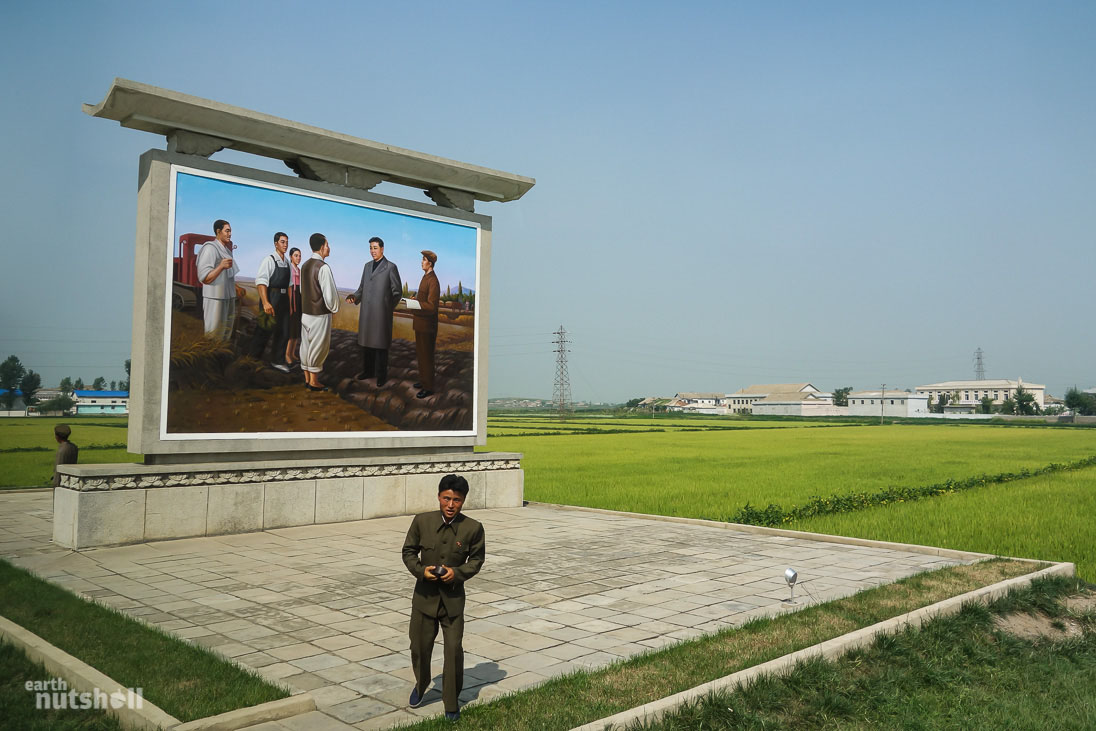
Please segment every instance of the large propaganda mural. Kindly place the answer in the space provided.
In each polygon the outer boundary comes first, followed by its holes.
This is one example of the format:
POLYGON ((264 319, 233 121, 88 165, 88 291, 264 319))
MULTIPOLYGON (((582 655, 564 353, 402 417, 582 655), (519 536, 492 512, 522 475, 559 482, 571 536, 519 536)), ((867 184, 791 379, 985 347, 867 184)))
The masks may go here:
POLYGON ((474 429, 477 312, 476 299, 481 229, 466 221, 322 195, 173 165, 171 181, 169 280, 165 304, 164 384, 161 439, 254 437, 261 434, 356 436, 405 434, 470 436, 474 429))

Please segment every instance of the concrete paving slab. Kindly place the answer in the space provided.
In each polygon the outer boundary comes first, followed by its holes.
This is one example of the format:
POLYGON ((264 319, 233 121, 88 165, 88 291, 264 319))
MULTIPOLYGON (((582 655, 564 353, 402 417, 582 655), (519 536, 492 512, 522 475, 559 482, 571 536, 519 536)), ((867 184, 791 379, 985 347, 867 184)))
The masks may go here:
MULTIPOLYGON (((593 668, 756 617, 783 613, 926 570, 977 560, 975 555, 855 542, 831 542, 782 531, 769 534, 704 522, 532 505, 522 508, 468 511, 485 525, 490 547, 484 570, 469 585, 465 636, 467 696, 480 702, 578 668, 593 668), (788 565, 800 571, 796 608, 782 603, 789 593, 781 575, 788 565), (634 580, 635 565, 645 566, 641 584, 634 580), (637 548, 634 534, 652 536, 637 548), (712 577, 712 564, 727 568, 712 577)), ((52 582, 135 616, 193 642, 235 655, 235 661, 293 689, 315 693, 318 711, 269 728, 375 728, 441 713, 441 703, 406 709, 411 677, 406 626, 413 582, 400 561, 400 549, 410 518, 399 517, 169 541, 73 553, 52 544, 51 493, 0 494, 0 555, 52 582)), ((440 674, 441 647, 434 654, 440 674)))

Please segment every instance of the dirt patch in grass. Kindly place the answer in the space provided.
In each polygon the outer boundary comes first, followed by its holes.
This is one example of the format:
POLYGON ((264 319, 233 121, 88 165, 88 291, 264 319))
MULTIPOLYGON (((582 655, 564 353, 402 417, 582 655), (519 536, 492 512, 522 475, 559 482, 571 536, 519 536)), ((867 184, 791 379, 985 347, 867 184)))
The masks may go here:
POLYGON ((1076 614, 1082 614, 1096 612, 1096 591, 1087 591, 1080 594, 1066 598, 1063 602, 1064 607, 1070 612, 1076 614))
POLYGON ((1070 618, 1052 618, 1043 613, 1030 614, 1024 613, 1012 613, 994 618, 994 625, 997 629, 1008 633, 1025 640, 1034 641, 1043 639, 1055 641, 1081 637, 1083 632, 1080 622, 1070 618))

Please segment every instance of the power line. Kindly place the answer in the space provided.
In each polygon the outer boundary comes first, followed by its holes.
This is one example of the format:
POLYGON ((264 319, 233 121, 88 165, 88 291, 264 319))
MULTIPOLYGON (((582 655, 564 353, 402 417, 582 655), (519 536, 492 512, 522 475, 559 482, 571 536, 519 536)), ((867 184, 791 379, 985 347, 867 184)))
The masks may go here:
POLYGON ((570 342, 567 338, 567 333, 562 324, 558 331, 554 332, 555 338, 553 342, 557 356, 553 399, 559 416, 561 420, 571 413, 572 408, 571 401, 571 391, 567 363, 567 355, 569 351, 565 346, 570 342))

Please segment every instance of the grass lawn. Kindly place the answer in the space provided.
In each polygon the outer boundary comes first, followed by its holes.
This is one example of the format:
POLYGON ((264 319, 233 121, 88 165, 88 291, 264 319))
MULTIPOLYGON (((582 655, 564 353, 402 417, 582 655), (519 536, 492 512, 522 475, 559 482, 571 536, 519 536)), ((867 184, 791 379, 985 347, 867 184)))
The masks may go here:
POLYGON ((1059 641, 1022 639, 994 628, 994 618, 1006 612, 1040 610, 1060 619, 1066 613, 1056 599, 1079 588, 1074 580, 1047 580, 986 607, 970 606, 957 615, 933 620, 922 627, 879 638, 868 648, 857 650, 834 662, 811 660, 784 677, 767 677, 734 692, 719 692, 641 729, 865 729, 886 728, 925 729, 1096 729, 1096 618, 1090 613, 1080 618, 1085 630, 1080 637, 1059 641))
MULTIPOLYGON (((792 614, 752 621, 740 628, 731 629, 623 661, 602 670, 576 673, 547 681, 541 686, 512 694, 489 703, 469 706, 461 712, 461 728, 552 731, 568 729, 687 689, 955 595, 1033 570, 1030 564, 997 560, 968 566, 954 567, 917 575, 845 598, 806 608, 792 614)), ((431 719, 410 726, 416 729, 451 729, 444 719, 431 719)))
POLYGON ((49 680, 54 677, 43 666, 28 659, 22 650, 5 642, 0 642, 0 718, 0 728, 36 731, 113 731, 122 728, 117 721, 101 710, 87 709, 44 710, 36 708, 35 692, 26 690, 25 682, 49 680))
POLYGON ((53 433, 54 425, 61 423, 68 424, 72 430, 71 441, 79 447, 79 463, 86 464, 141 462, 142 456, 126 452, 128 417, 110 416, 88 416, 84 417, 33 417, 0 419, 0 489, 18 487, 42 487, 52 484, 54 458, 57 446, 53 433))
POLYGON ((930 499, 796 521, 782 526, 790 529, 951 548, 1001 555, 1074 562, 1079 576, 1093 580, 1096 576, 1096 467, 1040 476, 1003 484, 990 485, 930 499))
MULTIPOLYGON (((1096 429, 1024 428, 975 424, 946 425, 824 426, 809 428, 752 428, 736 430, 526 437, 489 437, 487 450, 524 452, 525 498, 530 500, 656 514, 727 520, 744 504, 792 506, 815 496, 856 492, 874 492, 890 486, 921 486, 952 479, 1029 469, 1096 455, 1096 429)), ((780 426, 790 422, 757 422, 780 426)))
POLYGON ((0 614, 104 673, 126 688, 143 688, 144 698, 183 722, 287 697, 288 692, 202 648, 191 645, 113 610, 85 600, 0 560, 0 614))

